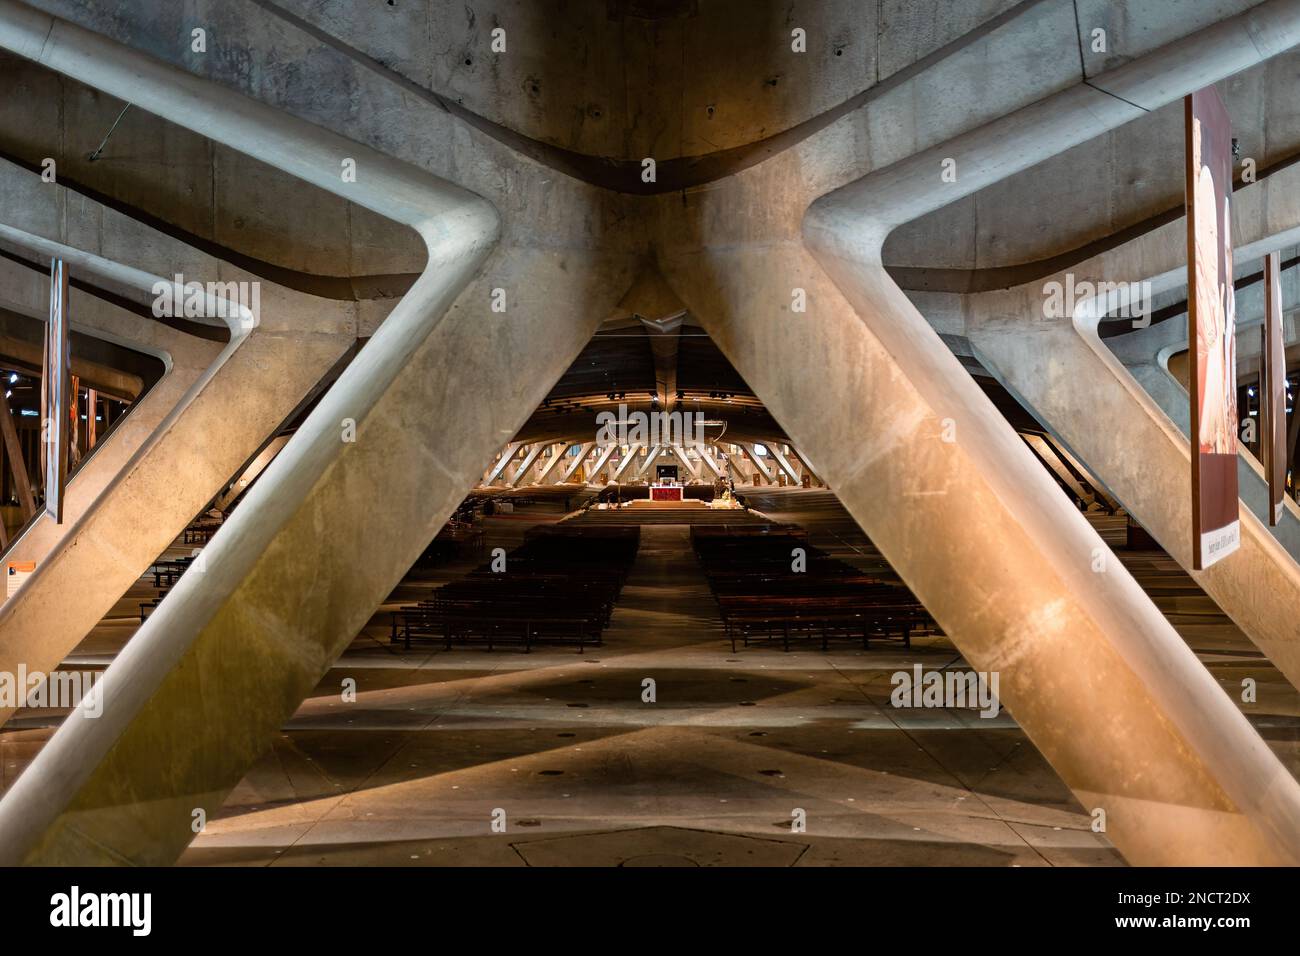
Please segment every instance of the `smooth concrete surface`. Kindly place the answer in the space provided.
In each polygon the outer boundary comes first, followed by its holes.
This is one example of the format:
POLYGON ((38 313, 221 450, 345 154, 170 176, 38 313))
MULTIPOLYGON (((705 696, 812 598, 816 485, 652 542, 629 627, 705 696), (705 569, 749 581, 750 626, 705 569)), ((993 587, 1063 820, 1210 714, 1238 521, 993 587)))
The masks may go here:
POLYGON ((319 25, 260 2, 242 11, 241 56, 197 60, 157 42, 137 9, 113 17, 70 3, 50 3, 185 65, 174 70, 111 41, 7 0, 0 4, 0 43, 78 80, 240 149, 269 164, 421 231, 431 263, 207 549, 204 575, 187 575, 109 670, 104 687, 112 705, 98 722, 74 713, 0 805, 0 861, 171 862, 189 840, 192 809, 214 809, 360 627, 490 458, 519 426, 653 256, 667 280, 975 667, 1000 669, 1010 710, 1085 807, 1107 809, 1113 841, 1132 863, 1286 862, 1300 860, 1300 789, 1124 569, 1090 572, 1105 543, 1070 506, 881 265, 880 247, 891 229, 1226 75, 1253 67, 1300 40, 1300 4, 1270 0, 1237 17, 1161 18, 1160 48, 1096 70, 1079 54, 1080 9, 1066 0, 1018 4, 969 29, 915 47, 876 71, 876 88, 800 124, 819 105, 811 95, 781 101, 773 114, 792 136, 710 163, 678 165, 650 190, 638 186, 640 158, 579 163, 460 109, 340 41, 319 25), (279 61, 294 44, 321 54, 312 67, 351 92, 343 107, 230 63, 279 61), (487 307, 493 289, 505 288, 517 312, 503 317, 487 307), (358 158, 358 182, 339 183, 339 162, 358 158), (956 156, 958 182, 941 180, 942 159, 956 156), (794 289, 808 293, 808 314, 790 311, 794 289), (343 420, 356 422, 356 443, 339 439, 343 420), (514 360, 526 353, 531 368, 523 381, 514 360), (625 192, 668 194, 633 202, 625 192))
MULTIPOLYGON (((225 319, 199 320, 222 328, 227 342, 214 353, 206 340, 178 334, 160 323, 134 314, 116 328, 124 343, 170 344, 178 350, 181 372, 135 427, 122 433, 134 446, 109 441, 102 463, 89 465, 89 483, 71 482, 70 493, 76 509, 67 511, 63 526, 41 518, 15 546, 13 557, 37 560, 37 570, 18 592, 0 607, 0 670, 51 672, 153 559, 223 487, 353 342, 351 323, 313 301, 278 310, 278 297, 268 288, 260 318, 241 308, 230 308, 225 319)), ((155 284, 169 279, 6 226, 0 232, 0 242, 31 257, 61 256, 81 277, 138 306, 152 306, 155 284)), ((48 186, 39 203, 33 199, 24 209, 32 217, 45 205, 64 207, 59 228, 76 230, 77 223, 91 217, 100 224, 101 244, 124 258, 133 238, 129 225, 91 204, 72 204, 48 186)), ((178 265, 195 254, 172 243, 160 243, 178 265)), ((92 317, 106 308, 79 294, 72 305, 86 307, 92 317)), ((207 262, 189 275, 221 276, 219 264, 207 262)), ((30 298, 39 298, 39 277, 23 276, 30 298)))
MULTIPOLYGON (((364 357, 353 363, 249 497, 275 497, 276 520, 252 507, 217 537, 202 580, 208 598, 186 608, 184 587, 158 611, 100 687, 115 704, 102 720, 68 724, 40 759, 67 767, 57 794, 37 782, 43 774, 29 774, 7 797, 0 814, 0 859, 84 859, 87 853, 104 862, 169 861, 190 838, 180 826, 194 808, 235 782, 220 777, 232 760, 240 767, 265 745, 255 732, 239 748, 218 717, 241 724, 261 708, 228 708, 229 699, 259 700, 258 679, 266 666, 274 684, 290 683, 291 667, 277 674, 275 660, 295 661, 313 683, 326 664, 283 645, 290 634, 276 634, 280 655, 235 611, 217 670, 203 675, 181 663, 186 654, 203 653, 194 641, 217 609, 213 596, 234 591, 258 558, 266 562, 271 538, 291 516, 290 502, 319 491, 314 502, 327 513, 341 503, 323 500, 349 483, 336 469, 334 486, 317 489, 317 481, 342 451, 367 448, 369 456, 346 456, 352 464, 392 474, 393 457, 364 440, 387 427, 402 448, 400 412, 378 427, 367 416, 432 332, 440 317, 483 260, 496 234, 497 217, 487 203, 398 161, 149 60, 96 35, 14 3, 0 4, 0 44, 108 91, 117 90, 140 106, 242 147, 261 158, 335 193, 341 193, 420 232, 429 249, 428 269, 371 340, 364 357), (125 779, 111 768, 112 759, 136 761, 146 752, 161 780, 125 779), (190 686, 170 688, 175 712, 151 722, 146 708, 168 676, 190 686), (339 174, 341 158, 354 158, 367 172, 351 190, 339 174), (259 660, 258 668, 232 666, 239 640, 252 641, 247 660, 259 660), (254 684, 239 691, 218 686, 217 673, 254 684), (358 441, 340 441, 344 418, 357 422, 358 441), (78 821, 77 800, 89 807, 115 806, 78 821), (160 732, 172 741, 171 759, 161 759, 160 732), (133 751, 130 729, 141 735, 142 751, 133 751), (177 810, 174 821, 160 806, 170 799, 177 810), (204 733, 218 743, 208 752, 199 742, 204 733)), ((254 408, 265 409, 268 396, 294 384, 289 370, 298 369, 314 383, 324 370, 308 361, 310 340, 295 336, 293 362, 279 364, 254 408)), ((287 582, 261 579, 261 592, 315 641, 322 639, 320 622, 300 613, 287 582)), ((304 386, 220 478, 226 482, 307 390, 304 386)), ((235 349, 226 362, 227 380, 250 377, 249 349, 235 349)), ((272 693, 263 712, 275 725, 296 702, 272 693)), ((204 409, 227 419, 239 403, 230 396, 219 409, 208 403, 204 409)), ((317 568, 298 568, 300 586, 310 590, 317 568)), ((397 516, 398 531, 416 538, 420 526, 397 516)), ((335 551, 342 572, 363 556, 335 551)), ((329 366, 343 351, 326 337, 329 366)), ((438 380, 418 365, 413 379, 438 380)), ((212 420, 206 434, 221 435, 219 419, 212 420)), ((15 602, 9 602, 7 623, 14 628, 15 602)), ((168 489, 157 487, 148 500, 165 498, 168 489)), ((303 516, 311 536, 316 517, 303 516)), ((219 645, 222 638, 208 629, 208 640, 219 645)), ((359 500, 351 514, 363 521, 359 500)), ((191 440, 190 454, 205 449, 191 440)))
MULTIPOLYGON (((1042 318, 1043 284, 1031 283, 1003 293, 972 297, 964 308, 969 313, 967 333, 980 360, 1037 415, 1186 569, 1192 566, 1190 447, 1184 429, 1136 379, 1096 332, 1098 314, 1083 301, 1072 320, 1042 318)), ((1293 609, 1300 605, 1300 567, 1280 541, 1249 507, 1241 507, 1241 547, 1230 557, 1193 576, 1294 684, 1300 685, 1300 622, 1293 609)), ((1267 250, 1293 244, 1300 221, 1300 205, 1294 197, 1300 173, 1293 167, 1234 192, 1234 232, 1238 257, 1243 263, 1267 250)), ((1074 281, 1149 282, 1157 294, 1185 277, 1185 221, 1178 220, 1071 268, 1074 281)), ((1145 334, 1154 337, 1169 333, 1153 330, 1145 334)), ((1065 281, 1064 273, 1048 281, 1065 281)))
POLYGON ((780 221, 780 205, 761 222, 727 220, 720 209, 753 204, 745 196, 772 195, 785 155, 688 200, 696 228, 663 270, 669 281, 797 444, 816 458, 821 474, 973 665, 1003 673, 1004 697, 1017 720, 1087 806, 1105 808, 1114 822, 1111 837, 1132 863, 1300 862, 1300 789, 1122 568, 1090 570, 1103 543, 1062 496, 881 265, 879 249, 891 228, 1159 105, 1263 59, 1259 33, 1277 50, 1300 41, 1300 8, 1273 2, 1111 71, 1092 86, 1072 87, 1006 117, 863 178, 817 201, 803 225, 780 221), (958 156, 958 182, 943 185, 940 174, 946 156, 958 156), (807 319, 789 310, 794 288, 807 293, 807 319), (779 373, 789 365, 819 368, 816 379, 779 373), (1092 676, 1086 688, 1067 679, 1065 671, 1092 676))

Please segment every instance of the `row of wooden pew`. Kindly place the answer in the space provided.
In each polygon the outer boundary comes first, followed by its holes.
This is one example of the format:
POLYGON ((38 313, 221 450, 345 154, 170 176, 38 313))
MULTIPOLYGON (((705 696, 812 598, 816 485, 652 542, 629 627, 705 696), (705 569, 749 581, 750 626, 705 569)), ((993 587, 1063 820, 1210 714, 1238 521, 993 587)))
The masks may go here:
POLYGON ((866 649, 871 638, 897 637, 908 647, 914 630, 934 628, 933 621, 917 599, 902 583, 866 573, 810 545, 801 530, 768 527, 755 529, 693 527, 691 540, 718 606, 733 652, 739 639, 746 647, 753 641, 780 641, 787 651, 792 640, 819 640, 824 651, 834 639, 860 640, 866 649))
POLYGON ((555 525, 530 530, 523 545, 506 555, 503 569, 490 560, 463 578, 437 589, 429 600, 402 607, 392 613, 391 639, 409 648, 413 640, 440 641, 449 649, 455 644, 485 644, 490 651, 496 644, 517 643, 527 652, 536 644, 577 644, 580 654, 588 645, 598 645, 639 546, 639 529, 634 527, 584 528, 579 534, 555 525))

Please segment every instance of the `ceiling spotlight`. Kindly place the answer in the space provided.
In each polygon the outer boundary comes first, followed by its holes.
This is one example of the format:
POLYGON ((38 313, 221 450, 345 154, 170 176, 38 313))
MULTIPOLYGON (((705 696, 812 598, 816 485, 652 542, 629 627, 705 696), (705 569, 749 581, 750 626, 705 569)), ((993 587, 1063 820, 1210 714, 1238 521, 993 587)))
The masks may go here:
POLYGON ((17 373, 11 373, 9 380, 10 384, 13 384, 17 382, 19 377, 17 373))

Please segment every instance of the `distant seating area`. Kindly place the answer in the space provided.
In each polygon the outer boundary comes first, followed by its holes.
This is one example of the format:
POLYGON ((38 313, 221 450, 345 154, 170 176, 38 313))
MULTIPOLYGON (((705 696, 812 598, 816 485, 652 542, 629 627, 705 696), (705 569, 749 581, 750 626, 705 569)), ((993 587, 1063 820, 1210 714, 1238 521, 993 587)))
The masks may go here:
POLYGON ((205 514, 197 518, 188 525, 182 534, 182 541, 186 544, 206 543, 220 528, 225 520, 224 516, 216 517, 205 514))
POLYGON ((780 641, 787 651, 792 641, 819 641, 823 650, 835 639, 858 641, 867 649, 871 638, 897 637, 909 648, 912 632, 935 626, 928 613, 904 585, 862 572, 810 545, 800 531, 696 527, 692 529, 692 543, 718 606, 733 652, 739 639, 745 647, 756 641, 780 641), (802 571, 793 570, 795 548, 803 549, 806 563, 802 571))
POLYGON ((430 600, 404 606, 392 613, 391 640, 408 648, 413 641, 442 641, 448 650, 454 645, 485 644, 490 651, 498 644, 521 644, 526 653, 537 644, 577 645, 580 654, 589 646, 598 646, 639 545, 639 528, 584 528, 579 536, 557 525, 530 530, 523 545, 506 555, 504 570, 494 571, 490 560, 465 577, 437 589, 430 600))
POLYGON ((171 588, 196 559, 190 556, 184 556, 173 559, 159 559, 152 564, 148 573, 153 577, 153 586, 159 592, 156 597, 139 603, 141 624, 145 621, 152 610, 156 609, 169 592, 171 588))
POLYGON ((415 565, 422 567, 436 566, 469 555, 480 558, 483 553, 485 544, 485 535, 482 527, 453 520, 444 526, 416 560, 415 565))

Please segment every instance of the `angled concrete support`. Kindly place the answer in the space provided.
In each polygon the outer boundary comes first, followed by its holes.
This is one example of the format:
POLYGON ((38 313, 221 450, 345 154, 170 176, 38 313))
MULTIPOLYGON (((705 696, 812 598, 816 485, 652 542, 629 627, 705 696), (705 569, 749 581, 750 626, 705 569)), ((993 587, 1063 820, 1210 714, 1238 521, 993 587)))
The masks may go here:
POLYGON ((618 483, 625 472, 638 458, 640 453, 646 446, 642 444, 634 444, 629 446, 627 451, 614 473, 611 480, 618 483))
POLYGON ((718 478, 724 477, 724 471, 714 458, 711 452, 712 446, 705 445, 698 448, 702 463, 718 478))
MULTIPOLYGON (((232 302, 223 307, 226 318, 209 321, 228 327, 228 341, 205 370, 195 366, 211 352, 201 344, 182 344, 183 335, 142 318, 133 340, 153 343, 156 354, 166 351, 183 372, 163 384, 155 402, 141 402, 144 413, 132 428, 125 422, 119 440, 111 439, 68 488, 75 508, 63 526, 38 518, 9 551, 13 558, 37 561, 36 573, 0 609, 0 668, 14 670, 21 664, 30 671, 51 672, 254 453, 350 344, 346 336, 283 328, 280 317, 266 316, 262 323, 232 302)), ((5 227, 0 238, 8 246, 64 258, 72 270, 139 304, 152 304, 160 277, 5 227)), ((0 709, 0 720, 12 712, 0 709)), ((219 311, 212 301, 208 312, 219 311)))
POLYGON ((510 442, 506 446, 495 463, 489 470, 484 480, 484 485, 490 485, 500 477, 514 459, 516 453, 523 444, 519 442, 510 442))
POLYGON ((1089 503, 1094 499, 1057 455, 1055 451, 1041 435, 1029 433, 1021 436, 1042 462, 1075 496, 1080 502, 1089 503))
POLYGON ((99 720, 75 711, 0 804, 0 862, 170 863, 191 839, 192 810, 216 808, 458 504, 493 451, 515 433, 593 334, 596 324, 631 283, 635 262, 592 235, 587 245, 541 246, 509 232, 493 254, 500 223, 492 205, 430 174, 28 9, 4 2, 0 7, 0 43, 223 142, 417 230, 429 249, 427 268, 305 421, 205 550, 205 571, 184 575, 98 684, 106 706, 99 720), (511 289, 511 313, 492 312, 493 288, 511 289), (343 158, 356 159, 357 183, 342 183, 338 171, 343 158), (534 374, 525 383, 517 374, 517 356, 526 355, 534 374), (340 424, 355 423, 354 440, 343 440, 340 424))
MULTIPOLYGON (((63 525, 57 525, 43 514, 16 539, 7 557, 11 560, 34 561, 41 567, 55 547, 126 468, 167 416, 179 407, 196 384, 221 356, 222 345, 134 315, 74 288, 72 292, 71 313, 73 328, 156 356, 164 362, 166 372, 140 400, 134 403, 129 415, 97 449, 95 455, 80 468, 66 488, 63 525)), ((30 258, 62 257, 78 278, 101 283, 111 292, 129 300, 152 303, 152 290, 139 286, 148 278, 109 261, 0 224, 0 247, 30 258)), ((0 282, 9 294, 21 288, 29 293, 24 303, 9 302, 7 308, 41 321, 35 306, 49 285, 43 278, 7 260, 0 260, 0 282)), ((0 671, 21 660, 34 667, 29 646, 9 648, 0 623, 0 671)), ((0 723, 8 715, 0 711, 0 723)))
POLYGON ((619 446, 611 444, 601 450, 594 461, 586 471, 586 483, 591 484, 597 481, 601 470, 608 463, 614 452, 619 446))
POLYGON ((543 442, 538 442, 528 449, 524 458, 515 472, 506 482, 506 486, 512 488, 517 486, 522 478, 529 472, 542 452, 548 446, 543 442))
POLYGON ((643 479, 660 456, 662 451, 662 445, 654 445, 650 447, 644 460, 637 468, 635 476, 638 479, 643 479))
POLYGON ((758 456, 753 443, 740 443, 739 446, 754 468, 757 475, 762 477, 763 483, 770 485, 776 482, 775 471, 763 460, 765 456, 758 456))
POLYGON ((669 446, 680 463, 686 470, 692 479, 698 479, 700 476, 700 465, 691 461, 686 454, 682 446, 678 444, 673 444, 669 446))
POLYGON ((573 461, 565 471, 560 480, 561 483, 569 482, 573 477, 583 466, 590 452, 595 446, 595 441, 582 443, 579 447, 579 452, 573 456, 573 461))
MULTIPOLYGON (((3 437, 5 461, 12 476, 14 484, 25 519, 29 519, 36 510, 35 500, 15 423, 7 398, 0 392, 0 433, 3 437)), ((9 543, 6 537, 3 545, 7 548, 9 543)), ((0 523, 0 534, 4 526, 0 523)), ((15 558, 11 554, 10 561, 15 558)))
POLYGON ((817 471, 811 465, 808 460, 808 456, 800 449, 792 445, 790 447, 792 455, 801 463, 805 473, 809 475, 814 486, 825 486, 824 482, 820 477, 817 471))
POLYGON ((1057 439, 1049 433, 1042 436, 1047 446, 1053 450, 1058 457, 1068 464, 1076 474, 1083 476, 1096 501, 1100 502, 1112 515, 1120 508, 1119 504, 1104 486, 1102 482, 1088 469, 1057 439))
POLYGON ((668 280, 796 444, 807 449, 840 499, 977 670, 999 672, 1003 699, 1014 717, 1088 810, 1105 809, 1110 838, 1133 864, 1300 863, 1300 787, 1118 561, 1096 574, 1092 561, 1109 549, 1066 498, 883 267, 879 249, 891 229, 1229 73, 1300 41, 1300 4, 1272 2, 905 160, 889 165, 816 201, 798 231, 773 210, 763 224, 728 229, 719 210, 757 205, 763 186, 795 177, 797 157, 723 187, 685 196, 695 240, 660 264, 668 280), (806 293, 808 322, 790 321, 791 289, 806 293), (961 171, 958 182, 941 187, 939 170, 950 156, 961 171), (817 379, 782 373, 790 368, 818 367, 817 379))
MULTIPOLYGON (((1203 571, 1191 571, 1190 443, 1186 435, 1187 397, 1167 374, 1145 374, 1140 383, 1097 331, 1100 314, 1094 302, 1081 302, 1072 321, 1042 319, 1042 285, 1037 283, 998 294, 982 296, 968 304, 970 342, 981 360, 1115 496, 1143 527, 1180 563, 1294 686, 1300 686, 1300 569, 1289 550, 1300 547, 1300 510, 1285 501, 1284 523, 1271 531, 1246 502, 1241 509, 1241 546, 1235 554, 1203 571)), ((1233 193, 1237 261, 1248 261, 1268 250, 1294 244, 1300 236, 1300 173, 1293 166, 1233 193)), ((1179 219, 1073 268, 1075 281, 1136 282, 1149 279, 1156 294, 1185 281, 1185 221, 1179 219)), ((1179 320, 1172 320, 1116 340, 1120 355, 1127 355, 1142 343, 1180 342, 1179 320)), ((1262 476, 1250 456, 1242 455, 1239 465, 1243 493, 1258 504, 1264 494, 1262 476)))
POLYGON ((769 446, 769 451, 779 467, 794 483, 797 487, 801 482, 801 478, 798 472, 788 460, 778 447, 774 445, 769 446))
POLYGON ((288 441, 288 435, 278 435, 266 445, 222 494, 215 499, 214 506, 223 511, 230 507, 257 479, 288 441))
POLYGON ((539 473, 537 479, 537 484, 544 484, 549 476, 557 467, 563 459, 565 454, 569 448, 573 447, 572 443, 564 442, 556 445, 556 453, 548 460, 546 464, 539 473))

